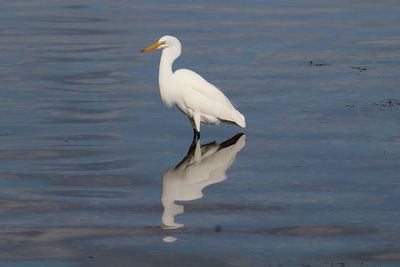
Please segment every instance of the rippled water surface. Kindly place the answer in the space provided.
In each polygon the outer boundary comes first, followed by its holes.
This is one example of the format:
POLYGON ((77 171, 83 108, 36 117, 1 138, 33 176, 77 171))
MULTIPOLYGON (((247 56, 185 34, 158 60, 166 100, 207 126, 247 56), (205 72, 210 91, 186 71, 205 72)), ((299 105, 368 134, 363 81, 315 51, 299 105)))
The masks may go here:
POLYGON ((0 266, 361 266, 400 266, 400 261, 400 146, 400 4, 396 1, 290 1, 149 1, 4 1, 0 4, 0 266), (193 143, 191 125, 178 111, 165 108, 160 99, 157 78, 159 53, 139 54, 139 50, 166 34, 176 35, 183 43, 183 54, 174 66, 193 69, 221 88, 246 117, 248 127, 242 130, 233 126, 202 127, 202 140, 193 143))

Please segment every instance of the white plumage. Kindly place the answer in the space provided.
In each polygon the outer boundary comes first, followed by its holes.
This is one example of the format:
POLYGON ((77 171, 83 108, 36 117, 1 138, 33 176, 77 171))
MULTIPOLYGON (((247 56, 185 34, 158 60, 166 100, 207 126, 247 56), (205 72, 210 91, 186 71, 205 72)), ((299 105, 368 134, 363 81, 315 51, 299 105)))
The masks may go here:
POLYGON ((200 123, 211 124, 217 124, 222 121, 223 122, 234 123, 244 128, 246 125, 245 118, 240 112, 235 109, 229 100, 220 90, 193 71, 186 69, 179 69, 173 73, 172 66, 173 62, 181 55, 181 44, 178 39, 172 36, 163 36, 161 39, 140 52, 147 52, 156 49, 163 49, 160 62, 159 73, 159 84, 161 97, 164 103, 170 107, 175 105, 179 109, 188 117, 196 134, 199 135, 200 131, 200 123))

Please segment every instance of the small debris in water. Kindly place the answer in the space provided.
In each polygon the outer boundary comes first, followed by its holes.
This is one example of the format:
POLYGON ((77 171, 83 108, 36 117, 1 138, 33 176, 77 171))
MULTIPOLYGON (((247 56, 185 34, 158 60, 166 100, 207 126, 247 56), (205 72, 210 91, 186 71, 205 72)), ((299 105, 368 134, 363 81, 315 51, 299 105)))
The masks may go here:
POLYGON ((368 104, 361 105, 355 104, 346 104, 346 107, 351 108, 356 108, 361 110, 362 111, 367 111, 373 109, 378 109, 384 111, 386 110, 395 111, 399 110, 400 106, 400 97, 394 97, 392 98, 388 98, 388 99, 377 102, 373 102, 368 104))
POLYGON ((215 232, 219 233, 220 232, 222 231, 222 226, 220 225, 216 225, 214 228, 215 232))
POLYGON ((2 133, 0 133, 0 136, 7 136, 14 135, 14 133, 4 132, 2 133))
POLYGON ((309 65, 312 66, 320 67, 324 66, 328 66, 330 64, 324 63, 314 63, 313 61, 309 61, 309 65))
POLYGON ((369 70, 369 68, 365 67, 354 67, 354 66, 350 68, 355 69, 359 71, 359 72, 363 72, 369 70))
POLYGON ((387 100, 382 104, 382 106, 389 107, 393 107, 399 105, 400 105, 400 99, 392 98, 391 98, 387 100))
POLYGON ((379 106, 379 107, 392 109, 393 108, 400 107, 400 98, 390 98, 381 102, 375 103, 374 102, 375 106, 379 106))

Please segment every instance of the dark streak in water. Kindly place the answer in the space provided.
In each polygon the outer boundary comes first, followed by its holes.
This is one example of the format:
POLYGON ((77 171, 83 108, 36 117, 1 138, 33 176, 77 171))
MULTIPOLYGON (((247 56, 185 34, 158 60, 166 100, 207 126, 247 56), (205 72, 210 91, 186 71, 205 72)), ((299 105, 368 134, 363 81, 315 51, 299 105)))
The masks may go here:
POLYGON ((95 123, 114 123, 123 122, 132 121, 132 119, 125 117, 121 117, 119 118, 61 118, 53 119, 49 120, 50 123, 71 124, 76 124, 95 123))
POLYGON ((35 159, 39 160, 45 158, 63 158, 82 157, 96 155, 101 153, 98 151, 91 151, 85 150, 87 151, 78 150, 68 151, 62 150, 42 151, 38 150, 20 151, 15 150, 7 151, 3 151, 0 151, 0 159, 35 159))
MULTIPOLYGON (((68 190, 64 189, 62 190, 50 190, 43 192, 44 195, 61 197, 82 198, 99 198, 103 199, 112 198, 116 198, 127 197, 125 196, 132 194, 128 192, 122 192, 119 190, 85 190, 81 189, 77 190, 68 190)), ((79 206, 76 208, 80 208, 79 206)))
POLYGON ((32 17, 31 20, 34 21, 44 22, 55 23, 90 23, 103 22, 107 22, 108 20, 104 18, 85 17, 59 16, 61 17, 53 16, 43 16, 41 17, 32 17))
POLYGON ((84 174, 72 175, 60 174, 32 173, 0 173, 0 180, 4 181, 9 180, 27 180, 31 181, 35 180, 40 182, 44 182, 51 185, 58 185, 62 186, 66 188, 71 187, 80 187, 84 188, 89 187, 93 189, 104 187, 110 188, 127 187, 131 187, 136 188, 136 187, 154 184, 154 182, 144 178, 140 176, 138 177, 132 177, 132 175, 123 175, 113 174, 109 175, 105 174, 100 174, 96 175, 92 174, 84 174))
POLYGON ((47 87, 43 87, 41 88, 37 88, 40 89, 54 91, 59 91, 75 93, 83 93, 96 94, 107 93, 97 90, 85 90, 81 88, 77 89, 69 88, 63 88, 47 87))
POLYGON ((88 108, 82 107, 74 104, 69 106, 67 105, 54 106, 42 107, 43 110, 49 110, 49 116, 52 117, 48 119, 49 122, 56 123, 98 123, 123 122, 131 120, 127 117, 122 117, 119 110, 112 109, 96 108, 88 108))
POLYGON ((31 77, 38 80, 44 79, 48 80, 52 80, 59 83, 67 85, 115 85, 123 83, 125 78, 111 71, 98 71, 96 72, 89 72, 80 74, 70 75, 48 75, 50 74, 33 76, 31 77))
POLYGON ((38 28, 34 30, 34 31, 22 34, 20 35, 49 35, 53 36, 60 35, 74 35, 78 36, 80 35, 84 36, 93 35, 119 35, 126 34, 127 32, 123 30, 119 30, 115 29, 114 30, 96 29, 88 29, 66 28, 38 28))
POLYGON ((218 211, 239 212, 243 211, 254 212, 268 212, 283 211, 287 210, 287 208, 279 206, 267 206, 254 204, 248 205, 242 205, 227 203, 222 203, 204 204, 198 205, 200 204, 191 204, 189 201, 188 203, 184 202, 185 204, 185 209, 192 211, 218 211))
POLYGON ((320 236, 322 237, 347 235, 368 234, 373 234, 377 232, 376 229, 371 228, 367 227, 354 226, 332 225, 311 225, 307 226, 285 227, 273 229, 266 229, 265 231, 270 234, 294 236, 320 236))
MULTIPOLYGON (((140 235, 145 236, 164 236, 165 234, 184 235, 215 235, 215 226, 211 226, 206 228, 199 228, 163 229, 162 227, 154 226, 146 226, 142 227, 98 227, 84 228, 84 227, 67 230, 69 228, 34 228, 30 229, 18 228, 0 229, 0 237, 4 237, 9 234, 11 239, 15 233, 18 233, 17 237, 22 238, 23 233, 34 231, 42 231, 41 235, 24 235, 25 240, 33 239, 39 241, 46 236, 49 237, 45 239, 68 239, 76 235, 82 238, 84 235, 78 233, 82 231, 86 232, 86 236, 120 236, 140 235), (39 236, 39 239, 35 238, 39 236)), ((225 227, 223 232, 217 234, 258 234, 265 235, 274 234, 274 229, 260 231, 259 229, 245 229, 225 227)), ((368 232, 350 232, 345 235, 364 234, 368 234, 368 232)), ((333 234, 325 237, 333 236, 333 237, 338 235, 333 234)), ((398 250, 393 250, 389 250, 398 253, 398 250)), ((304 226, 308 227, 312 228, 312 226, 304 226)), ((358 227, 354 226, 354 230, 358 227)), ((320 228, 325 226, 319 226, 320 228)), ((335 226, 339 228, 340 226, 335 226)))
POLYGON ((112 58, 108 59, 100 58, 80 57, 70 57, 52 56, 48 56, 44 57, 39 57, 40 60, 44 62, 52 62, 61 63, 59 62, 66 63, 72 63, 91 62, 113 62, 118 61, 121 59, 119 58, 112 58))
POLYGON ((73 142, 82 142, 103 141, 113 141, 118 140, 120 139, 120 135, 116 134, 84 134, 78 135, 70 135, 56 136, 52 136, 44 137, 47 139, 63 141, 67 140, 73 142))
POLYGON ((70 9, 85 9, 89 7, 89 5, 79 4, 73 4, 71 5, 65 5, 61 6, 61 8, 70 9))
POLYGON ((76 113, 81 114, 79 113, 86 114, 92 114, 90 115, 97 114, 102 114, 115 113, 116 111, 108 109, 100 108, 88 108, 73 106, 67 106, 61 105, 63 106, 55 106, 43 107, 42 109, 46 110, 55 111, 59 111, 71 113, 76 113))
POLYGON ((400 109, 400 98, 398 97, 394 97, 371 103, 357 104, 359 103, 351 104, 347 104, 346 107, 350 108, 354 108, 360 111, 369 111, 369 112, 378 110, 381 111, 399 111, 400 109))
POLYGON ((100 171, 111 170, 129 168, 133 166, 134 162, 132 159, 120 159, 118 160, 113 160, 100 162, 86 163, 81 163, 61 164, 57 164, 51 165, 51 169, 53 170, 64 171, 100 171))
POLYGON ((368 261, 389 262, 391 261, 396 262, 400 261, 400 249, 398 248, 389 248, 385 250, 378 250, 374 251, 374 250, 356 253, 353 253, 347 256, 353 259, 368 261))
POLYGON ((86 48, 81 48, 87 46, 87 44, 77 44, 74 43, 70 44, 61 44, 68 47, 61 49, 50 49, 46 52, 57 53, 87 53, 112 51, 113 50, 118 49, 121 47, 117 44, 113 44, 113 46, 108 46, 96 47, 92 43, 90 47, 86 48), (76 46, 76 49, 71 47, 76 46))

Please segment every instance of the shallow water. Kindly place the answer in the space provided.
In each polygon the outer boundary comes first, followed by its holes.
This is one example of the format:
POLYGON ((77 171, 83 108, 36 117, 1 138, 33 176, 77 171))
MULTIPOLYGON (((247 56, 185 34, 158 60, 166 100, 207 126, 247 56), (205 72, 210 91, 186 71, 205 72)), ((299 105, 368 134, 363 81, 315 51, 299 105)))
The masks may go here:
POLYGON ((0 145, 0 266, 205 266, 398 266, 400 262, 399 224, 400 118, 399 86, 400 82, 400 6, 397 1, 268 1, 196 1, 184 4, 177 1, 142 3, 131 1, 1 1, 0 6, 0 145), (247 118, 247 127, 240 136, 233 137, 242 130, 231 126, 203 127, 201 142, 191 147, 192 131, 188 122, 179 112, 165 108, 158 94, 157 76, 159 53, 140 55, 138 51, 165 34, 177 35, 183 44, 183 55, 174 66, 193 69, 221 88, 247 118))

